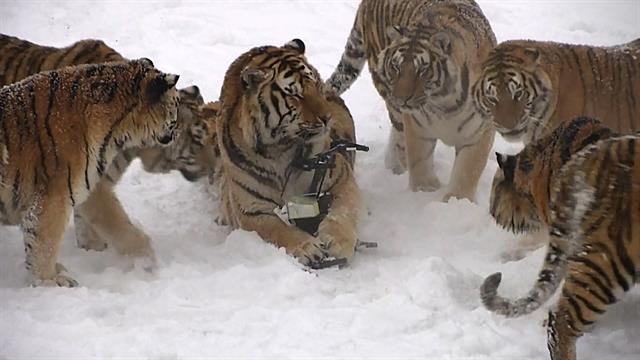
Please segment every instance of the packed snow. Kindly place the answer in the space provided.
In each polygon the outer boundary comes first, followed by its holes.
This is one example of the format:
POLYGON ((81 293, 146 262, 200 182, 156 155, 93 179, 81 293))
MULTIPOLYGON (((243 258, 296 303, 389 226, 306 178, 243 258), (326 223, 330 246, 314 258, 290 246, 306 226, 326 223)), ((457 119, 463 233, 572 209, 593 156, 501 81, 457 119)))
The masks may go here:
MULTIPOLYGON (((347 268, 307 271, 280 249, 265 243, 254 233, 233 230, 214 224, 218 202, 205 183, 187 183, 179 174, 149 175, 135 162, 116 190, 130 216, 151 235, 160 265, 152 274, 109 249, 101 253, 76 248, 72 223, 68 229, 59 259, 82 286, 75 288, 28 287, 22 239, 18 227, 0 227, 0 359, 56 358, 60 359, 117 358, 181 359, 192 358, 320 358, 547 359, 546 332, 543 324, 549 305, 528 316, 511 320, 487 312, 479 301, 479 287, 484 277, 499 270, 504 274, 500 293, 509 297, 524 294, 534 281, 545 251, 539 248, 519 261, 504 262, 502 255, 515 247, 515 237, 496 226, 488 212, 489 190, 496 164, 493 152, 479 186, 477 204, 459 200, 441 203, 442 193, 411 193, 406 175, 394 176, 383 167, 384 151, 390 125, 385 108, 366 70, 344 97, 355 118, 358 141, 372 147, 369 153, 359 153, 355 171, 370 213, 362 222, 360 239, 379 243, 379 248, 360 251, 347 268)), ((280 45, 295 37, 305 40, 308 58, 326 79, 337 64, 354 18, 358 1, 318 0, 160 2, 6 1, 0 2, 0 31, 42 44, 64 46, 83 38, 101 38, 129 58, 150 57, 161 70, 181 74, 180 87, 197 84, 207 100, 217 99, 226 68, 238 55, 256 45, 280 45)), ((604 45, 623 43, 639 37, 640 4, 637 0, 515 1, 479 0, 499 40, 524 38, 604 45)), ((636 289, 611 308, 593 330, 577 342, 580 359, 637 359, 640 353, 640 292, 636 289)), ((441 181, 447 182, 453 161, 453 149, 438 145, 435 162, 441 181)), ((521 147, 496 138, 495 150, 514 154, 521 147)))

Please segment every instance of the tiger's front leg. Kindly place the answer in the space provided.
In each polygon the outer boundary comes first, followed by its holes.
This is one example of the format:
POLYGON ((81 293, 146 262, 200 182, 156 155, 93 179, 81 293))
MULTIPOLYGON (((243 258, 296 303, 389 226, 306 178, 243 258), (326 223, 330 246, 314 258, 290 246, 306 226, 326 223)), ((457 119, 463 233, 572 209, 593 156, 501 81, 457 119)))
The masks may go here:
POLYGON ((40 285, 70 287, 74 287, 78 285, 77 281, 63 274, 65 268, 56 262, 60 245, 63 238, 71 207, 66 196, 42 194, 38 196, 30 208, 24 214, 21 225, 24 239, 26 258, 26 267, 30 274, 32 285, 40 285))
MULTIPOLYGON (((151 262, 151 266, 155 265, 155 255, 150 243, 150 237, 132 223, 113 191, 112 184, 104 179, 97 183, 86 201, 75 207, 75 211, 85 224, 81 225, 90 227, 91 231, 84 233, 98 238, 97 243, 105 241, 113 245, 116 250, 119 254, 138 258, 139 257, 147 258, 151 262)), ((78 243, 86 242, 88 239, 84 239, 78 243)))
POLYGON ((406 146, 406 154, 409 173, 409 186, 412 191, 434 191, 440 188, 441 184, 435 173, 434 164, 434 150, 438 139, 426 136, 418 121, 410 115, 405 114, 403 117, 404 130, 406 146))
POLYGON ((479 135, 474 142, 468 144, 456 146, 456 154, 450 182, 446 194, 442 200, 446 202, 453 197, 460 199, 467 199, 472 202, 475 202, 475 196, 478 183, 481 175, 486 165, 491 148, 493 144, 495 131, 492 126, 487 126, 479 135))
POLYGON ((385 155, 385 167, 393 172, 392 173, 397 175, 405 173, 407 169, 406 147, 402 119, 401 115, 394 111, 392 108, 388 107, 388 112, 392 125, 385 155))
POLYGON ((242 228, 247 231, 256 231, 260 237, 269 243, 273 244, 278 247, 283 247, 287 253, 295 258, 304 265, 309 265, 313 263, 321 261, 325 256, 322 244, 318 238, 314 237, 294 226, 287 224, 277 216, 270 205, 266 203, 259 203, 251 199, 245 203, 238 202, 238 195, 227 194, 227 200, 222 211, 227 219, 236 227, 242 228))
POLYGON ((318 236, 324 245, 329 256, 350 261, 354 254, 357 238, 357 224, 364 206, 363 203, 361 193, 355 181, 352 170, 343 157, 339 156, 337 159, 336 169, 335 169, 337 181, 332 190, 333 201, 327 215, 320 224, 318 230, 318 236))

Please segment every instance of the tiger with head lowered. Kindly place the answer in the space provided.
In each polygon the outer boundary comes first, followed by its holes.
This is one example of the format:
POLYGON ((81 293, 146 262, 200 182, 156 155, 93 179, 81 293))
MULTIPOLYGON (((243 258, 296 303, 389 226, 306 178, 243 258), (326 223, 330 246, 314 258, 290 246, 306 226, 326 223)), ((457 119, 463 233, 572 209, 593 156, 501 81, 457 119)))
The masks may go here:
MULTIPOLYGON (((131 148, 123 151, 115 157, 99 184, 95 186, 88 199, 74 210, 74 220, 78 245, 86 249, 100 250, 105 248, 113 237, 141 239, 127 242, 149 241, 149 237, 132 223, 113 192, 113 188, 122 176, 133 159, 140 158, 145 170, 154 173, 165 173, 172 170, 179 170, 187 180, 192 181, 211 175, 217 165, 212 134, 215 128, 215 117, 205 104, 197 86, 190 86, 179 90, 179 99, 178 122, 180 131, 175 142, 166 147, 153 146, 142 148, 131 148)), ((40 45, 14 37, 0 34, 0 86, 16 82, 30 75, 43 71, 57 69, 68 66, 92 63, 126 62, 124 57, 100 40, 89 39, 79 41, 67 47, 59 48, 40 45)))
POLYGON ((616 302, 638 279, 636 272, 640 265, 640 137, 630 135, 620 136, 596 120, 589 118, 578 118, 562 124, 550 134, 529 144, 517 155, 498 155, 499 168, 494 179, 491 197, 491 213, 499 224, 513 231, 533 231, 543 226, 548 229, 549 239, 547 253, 536 283, 527 295, 516 300, 510 300, 496 295, 502 274, 497 273, 486 278, 481 288, 481 299, 487 309, 508 317, 516 317, 533 312, 549 300, 563 283, 560 298, 548 315, 548 346, 552 359, 570 360, 576 358, 575 344, 578 338, 593 325, 606 310, 607 306, 616 302))
POLYGON ((496 130, 510 141, 523 141, 526 145, 548 134, 560 125, 562 121, 580 116, 588 116, 601 119, 607 127, 624 134, 639 131, 640 97, 640 38, 630 43, 608 47, 598 47, 526 40, 507 41, 500 44, 493 50, 483 65, 482 76, 473 87, 473 97, 479 108, 487 116, 492 117, 496 130))
MULTIPOLYGON (((104 177, 113 159, 125 149, 170 144, 176 136, 178 104, 178 91, 174 88, 179 76, 159 72, 148 58, 126 62, 86 65, 39 73, 16 83, 0 88, 0 144, 4 154, 0 192, 0 218, 2 223, 21 226, 24 236, 27 268, 34 284, 48 284, 62 286, 75 286, 78 282, 62 273, 63 267, 55 262, 72 207, 82 206, 104 177)), ((116 248, 131 256, 153 257, 147 238, 120 235, 122 230, 105 226, 99 230, 111 234, 116 248)), ((105 224, 119 219, 103 219, 105 224)))
POLYGON ((305 45, 301 40, 295 39, 280 47, 272 46, 257 47, 243 54, 232 63, 226 73, 221 93, 221 110, 216 129, 222 164, 220 185, 221 211, 226 221, 233 227, 257 232, 264 240, 283 248, 302 263, 311 266, 327 258, 352 259, 357 237, 356 226, 362 210, 361 194, 354 178, 351 159, 341 153, 336 154, 335 167, 328 172, 320 190, 332 193, 333 200, 328 213, 321 223, 315 236, 285 222, 275 212, 294 197, 308 192, 314 172, 300 170, 293 165, 299 156, 308 158, 328 149, 332 138, 355 139, 353 120, 343 104, 335 94, 327 94, 317 70, 309 64, 304 55, 305 45))
POLYGON ((455 147, 456 157, 445 199, 452 197, 474 199, 479 178, 486 164, 489 152, 493 143, 494 133, 490 119, 478 112, 470 96, 471 86, 480 75, 480 66, 496 43, 495 37, 479 6, 472 0, 437 1, 433 0, 363 0, 358 8, 355 21, 339 64, 326 84, 340 94, 347 90, 359 75, 366 60, 375 86, 385 102, 392 125, 385 163, 396 174, 409 170, 409 184, 412 191, 433 191, 441 186, 434 170, 434 149, 438 140, 455 147))

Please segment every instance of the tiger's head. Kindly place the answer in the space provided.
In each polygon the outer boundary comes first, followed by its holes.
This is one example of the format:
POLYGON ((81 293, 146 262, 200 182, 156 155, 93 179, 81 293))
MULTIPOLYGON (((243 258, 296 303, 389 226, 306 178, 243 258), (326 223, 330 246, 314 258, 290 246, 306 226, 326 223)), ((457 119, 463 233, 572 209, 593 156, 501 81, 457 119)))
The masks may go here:
POLYGON ((67 84, 71 98, 80 97, 87 103, 83 111, 86 118, 91 119, 96 127, 102 127, 108 139, 113 141, 117 147, 166 146, 174 140, 178 132, 177 114, 178 110, 178 92, 175 87, 180 76, 164 73, 155 68, 151 60, 143 58, 120 63, 112 63, 81 65, 74 68, 69 67, 59 71, 76 71, 82 73, 82 78, 71 81, 67 84), (102 122, 95 119, 111 119, 113 123, 102 122))
POLYGON ((293 39, 281 47, 267 46, 255 48, 240 56, 230 67, 225 77, 221 96, 223 125, 235 129, 230 131, 240 134, 245 146, 264 159, 286 160, 284 153, 296 148, 295 144, 304 145, 305 153, 312 154, 320 150, 328 144, 330 128, 331 111, 322 81, 317 70, 308 63, 304 55, 305 45, 300 39, 293 39))
POLYGON ((533 183, 531 178, 536 167, 534 155, 526 148, 517 155, 507 155, 496 153, 498 166, 493 180, 490 199, 490 213, 498 224, 511 232, 518 233, 534 231, 541 227, 541 220, 532 189, 533 183))
POLYGON ((597 119, 586 117, 577 117, 563 122, 551 132, 528 144, 516 155, 503 155, 496 152, 498 167, 493 181, 490 204, 490 211, 497 223, 514 232, 520 232, 538 229, 542 223, 547 223, 550 218, 550 189, 553 182, 563 177, 562 172, 563 167, 572 159, 574 155, 586 147, 599 141, 618 135, 597 119))
POLYGON ((385 89, 379 89, 395 108, 416 111, 431 102, 437 103, 450 93, 457 85, 462 80, 462 86, 468 86, 468 70, 457 65, 454 54, 454 50, 449 33, 442 31, 435 31, 419 26, 405 27, 391 26, 386 30, 386 35, 390 41, 389 45, 381 51, 377 68, 373 70, 374 75, 382 79, 385 89))
POLYGON ((194 85, 179 90, 179 97, 178 120, 181 130, 179 134, 170 146, 145 148, 140 150, 139 156, 145 170, 154 173, 164 173, 177 169, 189 181, 194 181, 213 174, 218 165, 219 155, 215 130, 220 105, 218 101, 205 104, 198 87, 194 85))
POLYGON ((500 45, 494 49, 483 65, 482 74, 473 87, 474 100, 481 113, 492 118, 496 129, 507 141, 523 141, 528 142, 548 132, 546 123, 552 112, 550 108, 554 103, 552 80, 546 70, 540 65, 541 55, 538 49, 507 42, 500 45))

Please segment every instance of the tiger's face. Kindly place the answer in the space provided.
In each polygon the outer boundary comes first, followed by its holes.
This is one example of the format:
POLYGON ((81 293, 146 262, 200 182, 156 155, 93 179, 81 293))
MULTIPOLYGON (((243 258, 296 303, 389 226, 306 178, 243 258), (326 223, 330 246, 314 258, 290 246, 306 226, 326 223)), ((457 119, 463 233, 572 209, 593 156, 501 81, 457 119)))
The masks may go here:
POLYGON ((449 93, 454 86, 458 71, 451 56, 452 48, 449 35, 443 32, 428 34, 419 28, 406 28, 394 26, 387 28, 387 35, 392 42, 380 53, 378 67, 375 71, 387 87, 385 97, 397 109, 414 110, 422 107, 429 102, 436 102, 441 97, 449 93))
POLYGON ((548 110, 551 98, 551 81, 545 70, 539 66, 539 54, 537 50, 525 48, 507 52, 494 51, 483 66, 483 71, 481 76, 474 86, 473 92, 476 104, 482 113, 493 118, 493 122, 497 131, 501 133, 507 141, 530 141, 536 129, 544 130, 546 121, 551 114, 548 110))
POLYGON ((499 225, 514 233, 534 231, 541 227, 541 222, 532 191, 532 184, 531 177, 534 165, 531 161, 526 147, 519 155, 505 155, 496 153, 499 166, 493 180, 490 201, 490 213, 499 225))
POLYGON ((203 98, 197 86, 190 86, 179 90, 179 101, 178 118, 180 130, 179 134, 169 146, 145 148, 140 150, 139 155, 145 170, 152 173, 166 173, 172 170, 178 170, 189 181, 195 181, 214 173, 220 158, 215 130, 220 104, 216 102, 204 104, 203 98))
POLYGON ((306 145, 323 144, 328 138, 330 128, 331 110, 324 92, 323 84, 317 71, 309 64, 304 56, 305 45, 301 40, 295 39, 281 47, 265 47, 262 52, 253 57, 240 74, 241 79, 242 99, 244 103, 241 127, 246 141, 254 146, 255 151, 264 155, 268 149, 274 149, 279 147, 290 148, 293 143, 303 140, 306 145))
POLYGON ((140 93, 139 105, 125 121, 120 134, 114 134, 116 139, 121 138, 128 139, 140 146, 168 145, 176 138, 178 131, 178 108, 179 94, 175 87, 180 75, 162 73, 153 67, 153 63, 147 58, 133 61, 137 66, 133 82, 135 83, 139 81, 140 93), (140 136, 143 139, 151 139, 150 141, 140 140, 140 136))

